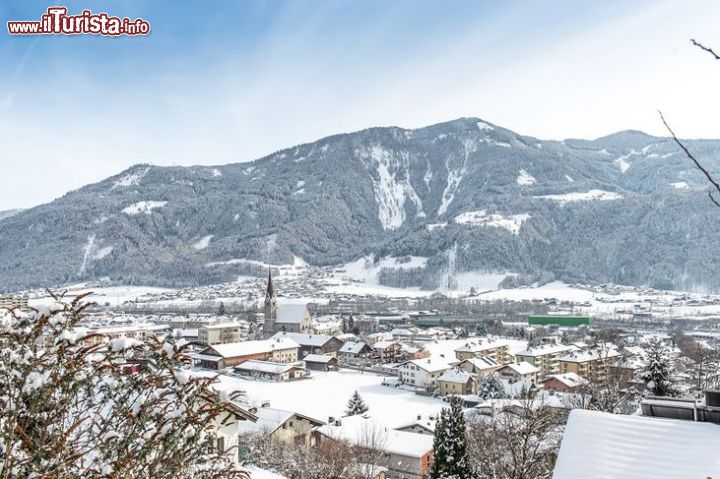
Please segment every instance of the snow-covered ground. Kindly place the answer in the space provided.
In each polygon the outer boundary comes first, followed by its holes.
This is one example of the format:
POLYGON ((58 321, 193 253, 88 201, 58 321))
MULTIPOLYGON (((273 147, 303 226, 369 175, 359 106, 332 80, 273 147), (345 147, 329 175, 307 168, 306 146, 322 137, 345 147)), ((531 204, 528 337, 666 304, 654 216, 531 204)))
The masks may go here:
MULTIPOLYGON (((270 407, 297 412, 326 422, 329 416, 342 418, 349 398, 357 390, 369 408, 368 414, 389 429, 412 422, 420 415, 437 415, 446 404, 442 400, 418 395, 404 389, 381 385, 384 379, 377 375, 353 371, 343 370, 339 372, 313 372, 311 379, 286 382, 251 381, 220 374, 217 389, 228 391, 244 391, 249 402, 259 404, 264 401, 270 401, 270 407)), ((198 370, 197 374, 205 376, 217 373, 198 370)))

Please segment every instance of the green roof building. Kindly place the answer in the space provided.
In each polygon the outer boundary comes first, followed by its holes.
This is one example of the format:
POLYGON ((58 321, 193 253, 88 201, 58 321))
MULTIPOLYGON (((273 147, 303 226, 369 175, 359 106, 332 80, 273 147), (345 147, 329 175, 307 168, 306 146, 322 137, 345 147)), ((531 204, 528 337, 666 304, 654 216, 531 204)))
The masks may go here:
POLYGON ((591 316, 573 316, 537 315, 537 316, 528 316, 528 324, 536 326, 553 326, 568 327, 589 326, 591 323, 591 316))

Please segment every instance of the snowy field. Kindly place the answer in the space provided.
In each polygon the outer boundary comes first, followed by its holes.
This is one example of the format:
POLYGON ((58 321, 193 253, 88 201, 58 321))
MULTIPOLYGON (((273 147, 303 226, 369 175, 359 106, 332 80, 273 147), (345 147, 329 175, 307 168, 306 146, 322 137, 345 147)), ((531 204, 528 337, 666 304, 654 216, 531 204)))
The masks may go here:
MULTIPOLYGON (((447 404, 438 399, 416 395, 415 393, 398 388, 382 385, 383 378, 373 374, 344 370, 338 372, 312 372, 312 379, 287 382, 274 382, 252 381, 225 375, 218 376, 219 382, 217 389, 228 391, 245 391, 248 401, 259 406, 264 401, 270 401, 270 407, 297 412, 326 422, 329 417, 342 417, 349 398, 357 390, 369 408, 368 414, 384 426, 392 428, 407 424, 416 420, 418 415, 436 415, 447 404)), ((209 371, 198 371, 197 374, 205 376, 217 374, 209 371)))

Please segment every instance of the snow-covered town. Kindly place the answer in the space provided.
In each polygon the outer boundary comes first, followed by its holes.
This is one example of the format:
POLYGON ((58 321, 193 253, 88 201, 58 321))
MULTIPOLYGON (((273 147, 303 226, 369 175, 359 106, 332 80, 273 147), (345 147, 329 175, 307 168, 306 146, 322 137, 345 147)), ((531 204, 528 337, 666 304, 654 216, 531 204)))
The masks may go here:
MULTIPOLYGON (((71 332, 74 343, 92 347, 129 348, 124 360, 129 372, 146 366, 148 355, 132 345, 149 341, 183 345, 178 369, 190 377, 212 380, 212 390, 246 415, 220 431, 230 459, 252 471, 252 477, 310 477, 341 460, 344 477, 429 479, 439 440, 456 440, 437 433, 449 423, 443 412, 456 407, 463 418, 469 440, 492 441, 465 445, 470 463, 529 470, 529 477, 549 477, 557 463, 555 478, 577 477, 575 462, 588 455, 598 458, 593 466, 602 475, 604 457, 593 456, 585 447, 610 448, 641 472, 644 464, 675 463, 672 454, 635 451, 616 443, 619 433, 628 444, 639 440, 637 431, 652 427, 657 440, 679 427, 702 449, 718 442, 706 429, 719 422, 720 396, 713 391, 720 386, 720 297, 625 287, 552 284, 542 287, 452 293, 414 291, 410 296, 386 287, 382 295, 365 290, 367 279, 350 281, 334 272, 298 267, 271 268, 264 279, 241 278, 235 283, 181 290, 80 284, 66 288, 62 299, 37 290, 2 298, 3 304, 20 312, 52 310, 54 304, 94 290, 85 300, 91 303, 71 332), (300 467, 298 455, 307 456, 309 448, 321 454, 300 467), (604 427, 615 427, 612 437, 600 434, 604 427)), ((697 470, 716 467, 715 459, 698 454, 697 470)))

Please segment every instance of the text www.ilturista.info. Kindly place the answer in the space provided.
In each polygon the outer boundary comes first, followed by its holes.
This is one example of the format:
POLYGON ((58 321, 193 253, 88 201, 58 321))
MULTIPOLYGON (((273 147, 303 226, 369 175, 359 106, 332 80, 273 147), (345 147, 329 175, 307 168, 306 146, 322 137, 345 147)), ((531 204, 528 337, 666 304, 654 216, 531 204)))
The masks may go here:
POLYGON ((9 35, 71 35, 86 34, 110 36, 135 35, 148 35, 150 31, 150 24, 141 18, 133 20, 111 16, 106 13, 93 14, 90 10, 84 10, 80 15, 67 15, 67 7, 50 7, 39 21, 7 21, 9 35))

